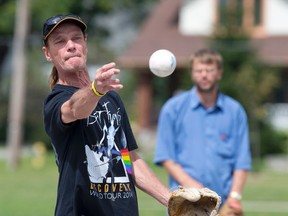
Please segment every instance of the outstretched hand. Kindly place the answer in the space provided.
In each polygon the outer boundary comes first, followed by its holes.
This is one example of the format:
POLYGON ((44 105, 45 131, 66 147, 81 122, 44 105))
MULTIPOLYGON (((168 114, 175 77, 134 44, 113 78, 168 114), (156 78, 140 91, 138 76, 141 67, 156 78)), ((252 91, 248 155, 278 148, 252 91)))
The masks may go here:
POLYGON ((120 70, 116 68, 116 64, 113 62, 112 62, 102 66, 101 68, 97 69, 96 74, 94 80, 94 86, 99 93, 101 94, 105 94, 109 91, 111 90, 115 90, 122 89, 123 87, 123 85, 121 84, 119 79, 114 77, 116 75, 120 74, 120 70))

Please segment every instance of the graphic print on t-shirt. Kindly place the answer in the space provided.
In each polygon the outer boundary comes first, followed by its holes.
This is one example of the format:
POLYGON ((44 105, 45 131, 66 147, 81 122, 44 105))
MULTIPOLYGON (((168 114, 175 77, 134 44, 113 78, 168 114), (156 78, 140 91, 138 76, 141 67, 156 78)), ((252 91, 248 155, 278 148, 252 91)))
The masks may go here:
MULTIPOLYGON (((128 158, 128 150, 121 150, 118 156, 109 158, 110 157, 105 156, 103 153, 91 150, 88 145, 85 145, 85 151, 87 159, 87 167, 89 175, 90 181, 94 183, 105 183, 103 182, 110 183, 120 183, 129 182, 129 180, 127 172, 131 172, 130 158, 128 158), (121 176, 107 177, 108 172, 112 167, 114 163, 113 159, 117 163, 121 163, 121 165, 125 175, 121 176), (121 152, 123 153, 123 156, 121 156, 121 152), (125 164, 125 160, 127 164, 126 166, 125 164)), ((115 147, 118 151, 116 144, 115 147)))
POLYGON ((125 134, 121 127, 121 118, 119 107, 114 114, 109 109, 109 102, 103 104, 104 110, 96 111, 89 116, 88 121, 88 127, 96 123, 101 129, 102 133, 97 143, 89 145, 85 145, 86 160, 90 183, 90 195, 96 196, 101 199, 105 199, 128 198, 133 196, 131 190, 129 178, 128 174, 132 174, 131 164, 125 134), (116 146, 115 140, 116 136, 119 143, 116 146))

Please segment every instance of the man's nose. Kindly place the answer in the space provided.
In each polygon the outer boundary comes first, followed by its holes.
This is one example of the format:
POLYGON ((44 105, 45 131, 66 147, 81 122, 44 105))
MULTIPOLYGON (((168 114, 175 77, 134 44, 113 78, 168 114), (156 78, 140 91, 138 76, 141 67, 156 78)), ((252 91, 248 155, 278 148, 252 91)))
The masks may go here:
POLYGON ((75 44, 72 40, 68 40, 66 46, 69 50, 71 49, 75 49, 75 44))
POLYGON ((202 69, 200 73, 202 76, 206 76, 208 74, 208 70, 206 69, 202 69))

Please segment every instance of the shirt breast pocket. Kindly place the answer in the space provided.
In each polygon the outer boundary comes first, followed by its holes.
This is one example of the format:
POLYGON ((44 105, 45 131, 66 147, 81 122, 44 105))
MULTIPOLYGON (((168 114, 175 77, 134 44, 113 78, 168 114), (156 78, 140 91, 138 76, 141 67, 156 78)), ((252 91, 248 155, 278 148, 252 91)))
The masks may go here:
POLYGON ((235 142, 235 136, 231 134, 219 133, 218 148, 218 153, 222 156, 226 158, 230 158, 234 156, 235 152, 236 149, 234 144, 235 142))
POLYGON ((236 149, 235 142, 235 135, 227 133, 228 132, 223 132, 215 130, 211 130, 208 132, 208 136, 210 133, 210 138, 209 145, 216 154, 224 158, 232 158, 235 154, 236 149))

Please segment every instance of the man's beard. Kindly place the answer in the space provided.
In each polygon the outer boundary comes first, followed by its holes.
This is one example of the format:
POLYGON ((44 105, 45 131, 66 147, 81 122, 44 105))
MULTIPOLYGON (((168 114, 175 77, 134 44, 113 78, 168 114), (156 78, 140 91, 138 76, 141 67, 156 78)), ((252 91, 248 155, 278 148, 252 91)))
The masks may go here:
POLYGON ((214 92, 218 87, 217 83, 213 83, 210 87, 206 88, 202 88, 201 85, 196 84, 196 86, 200 94, 201 93, 206 94, 214 92))

